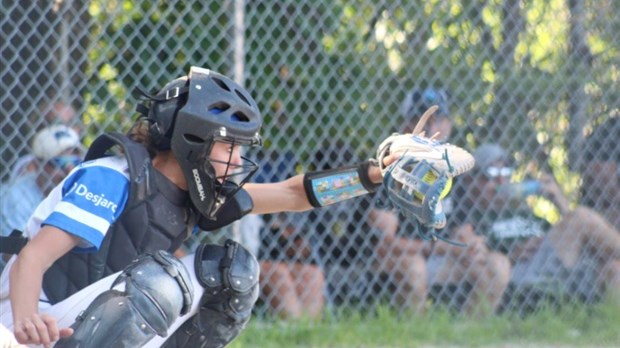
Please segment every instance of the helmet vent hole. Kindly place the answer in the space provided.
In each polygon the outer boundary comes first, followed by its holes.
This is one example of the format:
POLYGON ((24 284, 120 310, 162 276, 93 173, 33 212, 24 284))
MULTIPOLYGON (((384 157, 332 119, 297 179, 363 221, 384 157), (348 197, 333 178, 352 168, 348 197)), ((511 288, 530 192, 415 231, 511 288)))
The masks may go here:
POLYGON ((239 98, 243 100, 244 102, 250 106, 251 106, 251 104, 248 100, 245 95, 244 95, 240 92, 237 90, 235 90, 235 92, 239 98))
POLYGON ((201 138, 197 136, 190 134, 185 134, 184 136, 185 140, 191 143, 194 143, 199 144, 204 143, 204 140, 201 138))
POLYGON ((230 105, 223 103, 219 103, 213 106, 214 107, 209 108, 209 111, 215 113, 215 114, 219 114, 229 109, 230 107, 230 105))
POLYGON ((230 92, 231 90, 223 81, 217 78, 213 78, 213 81, 216 81, 214 82, 223 89, 224 89, 230 92))
POLYGON ((245 115, 241 113, 236 113, 230 116, 233 121, 242 122, 248 122, 250 121, 248 117, 245 115))

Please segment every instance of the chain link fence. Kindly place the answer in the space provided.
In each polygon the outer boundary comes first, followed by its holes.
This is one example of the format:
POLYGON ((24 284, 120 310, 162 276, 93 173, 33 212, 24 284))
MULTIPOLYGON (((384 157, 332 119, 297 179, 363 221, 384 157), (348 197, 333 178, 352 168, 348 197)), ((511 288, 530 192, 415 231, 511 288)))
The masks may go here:
POLYGON ((443 118, 453 126, 448 141, 474 151, 485 143, 497 143, 507 154, 497 157, 491 146, 477 155, 487 163, 456 183, 445 205, 451 224, 444 234, 447 239, 466 242, 467 248, 421 240, 415 233, 416 226, 389 212, 383 193, 306 213, 247 218, 228 230, 190 239, 187 248, 199 240, 225 238, 232 235, 243 240, 262 259, 264 288, 256 314, 294 317, 352 308, 370 313, 377 305, 389 305, 398 310, 428 311, 440 307, 457 311, 492 310, 526 314, 550 303, 557 305, 598 301, 620 290, 620 196, 618 192, 620 40, 619 2, 615 0, 527 1, 510 0, 382 1, 378 0, 270 1, 249 0, 166 2, 61 0, 57 1, 2 1, 0 24, 2 28, 1 154, 0 177, 7 186, 16 162, 30 151, 29 144, 35 132, 50 123, 65 121, 79 130, 87 146, 102 131, 125 131, 135 118, 133 88, 155 89, 195 66, 207 67, 233 77, 248 88, 259 103, 265 119, 263 150, 251 154, 262 166, 256 181, 283 179, 293 174, 348 164, 373 156, 379 141, 412 121, 413 115, 403 113, 403 101, 441 103, 447 111, 443 118), (505 182, 539 182, 539 190, 505 202, 485 196, 484 182, 523 191, 505 182), (547 188, 550 180, 558 183, 560 194, 547 188))

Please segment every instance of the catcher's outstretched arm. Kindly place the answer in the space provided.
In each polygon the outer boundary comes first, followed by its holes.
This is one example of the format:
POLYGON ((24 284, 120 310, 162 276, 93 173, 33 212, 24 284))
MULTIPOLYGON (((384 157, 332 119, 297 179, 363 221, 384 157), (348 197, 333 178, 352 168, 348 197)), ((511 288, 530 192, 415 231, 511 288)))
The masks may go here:
MULTIPOLYGON (((251 214, 266 214, 287 211, 303 211, 354 197, 372 191, 383 182, 383 177, 378 166, 370 165, 374 161, 367 161, 354 166, 342 167, 337 169, 297 175, 281 182, 258 184, 260 183, 249 183, 243 186, 252 199, 254 205, 251 214), (335 182, 348 183, 347 187, 334 187, 335 182), (324 189, 330 187, 334 189, 329 192, 324 189)), ((398 154, 383 157, 383 165, 389 165, 399 158, 398 154)))

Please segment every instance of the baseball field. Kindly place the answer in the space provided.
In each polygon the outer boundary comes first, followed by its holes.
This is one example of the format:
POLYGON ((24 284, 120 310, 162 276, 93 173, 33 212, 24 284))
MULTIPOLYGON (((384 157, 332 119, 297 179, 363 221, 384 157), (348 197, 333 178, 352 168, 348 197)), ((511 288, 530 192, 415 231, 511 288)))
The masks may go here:
POLYGON ((314 321, 309 320, 296 322, 270 321, 251 321, 248 328, 231 346, 235 348, 251 347, 456 347, 617 347, 620 343, 620 306, 607 301, 593 306, 565 306, 559 309, 548 308, 524 317, 517 317, 510 315, 492 316, 477 318, 458 317, 444 311, 436 311, 428 315, 398 315, 388 310, 379 310, 370 317, 363 317, 359 314, 345 315, 314 321))

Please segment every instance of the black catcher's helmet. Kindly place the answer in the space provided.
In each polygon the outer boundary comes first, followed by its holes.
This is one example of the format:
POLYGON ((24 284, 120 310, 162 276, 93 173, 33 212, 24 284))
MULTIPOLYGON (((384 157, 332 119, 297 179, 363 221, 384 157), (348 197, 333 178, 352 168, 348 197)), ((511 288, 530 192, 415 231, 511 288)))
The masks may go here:
POLYGON ((216 219, 216 214, 228 198, 232 197, 253 174, 257 168, 255 163, 243 157, 243 165, 231 165, 229 157, 225 176, 217 177, 209 157, 213 145, 216 141, 245 146, 261 145, 259 131, 262 124, 262 118, 257 104, 248 92, 238 84, 227 77, 204 68, 192 67, 188 76, 181 77, 172 81, 165 86, 154 96, 145 94, 150 101, 150 105, 137 108, 151 121, 150 135, 157 148, 163 151, 171 149, 178 161, 184 173, 193 205, 204 216, 210 219, 216 219), (229 179, 233 176, 243 178, 233 181, 229 179))

